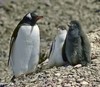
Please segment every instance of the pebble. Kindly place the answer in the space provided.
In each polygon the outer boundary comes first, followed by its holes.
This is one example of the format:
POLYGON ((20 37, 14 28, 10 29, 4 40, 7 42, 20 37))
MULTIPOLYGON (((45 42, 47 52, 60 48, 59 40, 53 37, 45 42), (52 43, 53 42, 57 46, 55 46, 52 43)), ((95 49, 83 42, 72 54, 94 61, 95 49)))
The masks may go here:
POLYGON ((73 67, 75 68, 79 68, 83 66, 80 64, 78 64, 73 67))
POLYGON ((54 75, 59 77, 61 74, 59 73, 57 73, 54 75))
POLYGON ((80 78, 76 80, 78 83, 84 80, 84 78, 80 78))
POLYGON ((88 85, 88 82, 84 81, 82 81, 81 84, 84 85, 88 85))
POLYGON ((52 6, 51 1, 49 0, 44 0, 45 4, 45 5, 50 6, 52 6))
POLYGON ((63 87, 61 85, 57 85, 57 87, 63 87))
POLYGON ((65 87, 71 87, 71 84, 67 83, 69 84, 65 83, 64 86, 65 87))
MULTIPOLYGON (((7 72, 3 70, 7 67, 6 65, 2 63, 7 63, 7 59, 6 61, 5 58, 8 59, 7 52, 9 44, 8 42, 11 35, 15 27, 18 23, 21 18, 22 20, 23 15, 31 10, 38 10, 36 11, 42 14, 39 14, 44 16, 44 21, 41 20, 39 24, 41 32, 46 32, 46 34, 42 33, 41 34, 41 39, 43 39, 41 46, 42 46, 41 49, 46 49, 50 50, 50 46, 52 45, 48 45, 46 44, 50 44, 57 33, 57 26, 62 25, 67 26, 67 22, 71 20, 72 19, 80 20, 80 21, 82 25, 83 29, 87 30, 90 29, 94 30, 97 29, 90 26, 94 25, 100 29, 100 25, 99 22, 100 18, 99 14, 95 14, 94 16, 93 10, 96 9, 100 9, 99 4, 96 4, 88 3, 89 0, 83 0, 85 1, 79 0, 69 0, 70 2, 68 3, 66 3, 66 1, 68 2, 68 0, 26 0, 16 0, 15 4, 13 5, 12 6, 13 3, 10 4, 11 7, 8 8, 9 12, 7 12, 5 8, 4 10, 2 6, 0 9, 0 19, 2 23, 0 23, 1 24, 0 31, 1 40, 0 41, 0 48, 1 52, 3 49, 5 53, 0 53, 0 56, 5 60, 0 62, 1 66, 0 71, 0 82, 8 82, 6 83, 10 86, 8 87, 57 87, 57 85, 60 87, 60 85, 63 87, 86 87, 100 87, 100 85, 98 86, 100 77, 100 74, 98 74, 100 70, 100 58, 98 57, 93 63, 97 65, 98 66, 94 66, 92 65, 88 67, 82 67, 79 65, 77 65, 74 67, 70 65, 68 67, 66 66, 61 67, 57 68, 54 67, 50 69, 46 69, 46 73, 42 68, 41 72, 40 70, 34 75, 31 75, 29 79, 28 78, 16 79, 16 81, 17 83, 13 85, 10 84, 9 80, 5 80, 8 79, 6 78, 11 79, 10 73, 9 75, 4 73, 5 72, 7 72), (36 79, 35 75, 38 75, 39 73, 39 75, 36 79), (79 83, 75 82, 78 81, 75 79, 78 79, 79 83), (87 72, 90 71, 91 71, 91 73, 87 72), (23 4, 23 5, 20 4, 24 3, 23 4), (79 77, 81 76, 83 76, 83 77, 79 77), (83 79, 84 76, 85 79, 83 79), (98 79, 98 80, 95 79, 99 78, 98 79), (62 85, 60 84, 63 83, 62 85), (92 10, 92 14, 91 12, 92 10), (47 37, 46 35, 47 33, 47 37), (6 52, 6 56, 5 54, 6 52), (93 66, 93 70, 92 68, 93 66)), ((100 36, 96 33, 100 34, 100 31, 97 32, 89 33, 90 34, 89 38, 90 42, 93 42, 91 51, 95 54, 93 55, 98 55, 100 47, 99 43, 100 39, 99 40, 100 36)), ((45 50, 41 52, 45 52, 44 53, 48 50, 45 50)), ((92 2, 92 0, 89 1, 92 2)))

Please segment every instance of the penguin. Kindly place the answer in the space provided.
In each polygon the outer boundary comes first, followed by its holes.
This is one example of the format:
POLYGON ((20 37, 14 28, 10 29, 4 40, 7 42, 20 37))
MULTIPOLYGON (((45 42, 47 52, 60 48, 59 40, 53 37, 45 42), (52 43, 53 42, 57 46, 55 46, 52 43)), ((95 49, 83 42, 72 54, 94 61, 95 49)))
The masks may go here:
POLYGON ((42 16, 35 15, 37 14, 34 12, 30 12, 28 13, 27 13, 19 23, 15 29, 11 37, 10 46, 9 55, 8 64, 11 66, 13 74, 13 78, 12 79, 19 76, 23 74, 28 74, 36 71, 39 60, 40 44, 40 33, 38 25, 35 23, 40 19, 44 17, 42 16))
POLYGON ((65 27, 63 26, 59 26, 58 29, 59 31, 54 40, 52 43, 51 48, 49 54, 48 62, 47 67, 48 68, 52 68, 50 67, 57 66, 57 67, 60 66, 65 65, 66 64, 62 57, 63 57, 62 54, 62 50, 63 52, 62 48, 66 37, 67 32, 65 27))
POLYGON ((64 46, 65 51, 66 61, 68 61, 69 64, 73 65, 82 64, 80 65, 85 66, 91 63, 91 55, 90 57, 91 53, 91 47, 88 39, 86 34, 85 33, 82 29, 80 23, 76 20, 72 20, 68 26, 69 27, 65 41, 65 48, 64 46))

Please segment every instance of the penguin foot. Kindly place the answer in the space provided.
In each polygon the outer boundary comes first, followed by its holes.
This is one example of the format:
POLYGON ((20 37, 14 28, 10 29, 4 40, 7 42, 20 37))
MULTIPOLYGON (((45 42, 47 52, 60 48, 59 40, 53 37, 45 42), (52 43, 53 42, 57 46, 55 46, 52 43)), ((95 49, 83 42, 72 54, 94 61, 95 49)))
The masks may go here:
POLYGON ((81 62, 82 66, 87 66, 91 63, 84 61, 81 62))

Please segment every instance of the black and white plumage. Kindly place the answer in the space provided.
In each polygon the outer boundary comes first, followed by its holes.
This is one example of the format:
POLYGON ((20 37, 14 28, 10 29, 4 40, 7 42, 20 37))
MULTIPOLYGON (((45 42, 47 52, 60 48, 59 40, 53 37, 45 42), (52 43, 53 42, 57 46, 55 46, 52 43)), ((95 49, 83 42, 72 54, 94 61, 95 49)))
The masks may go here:
POLYGON ((62 49, 66 36, 67 32, 65 27, 64 29, 64 26, 60 26, 59 28, 59 32, 52 43, 51 49, 49 54, 49 58, 47 68, 53 67, 54 66, 58 66, 65 65, 65 63, 62 57, 63 57, 62 54, 63 49, 62 49))
POLYGON ((65 53, 68 61, 71 65, 75 65, 81 63, 82 65, 86 65, 91 62, 91 58, 90 55, 91 49, 89 41, 84 31, 83 31, 79 22, 75 20, 74 20, 70 22, 69 29, 66 37, 65 46, 65 53))
POLYGON ((12 68, 13 73, 14 77, 19 76, 22 74, 27 74, 32 72, 35 71, 39 60, 39 56, 40 44, 40 34, 38 25, 36 24, 37 20, 41 19, 42 17, 43 19, 43 16, 39 16, 34 13, 35 12, 31 12, 27 14, 26 14, 17 26, 14 31, 12 35, 10 45, 9 58, 8 62, 12 68))

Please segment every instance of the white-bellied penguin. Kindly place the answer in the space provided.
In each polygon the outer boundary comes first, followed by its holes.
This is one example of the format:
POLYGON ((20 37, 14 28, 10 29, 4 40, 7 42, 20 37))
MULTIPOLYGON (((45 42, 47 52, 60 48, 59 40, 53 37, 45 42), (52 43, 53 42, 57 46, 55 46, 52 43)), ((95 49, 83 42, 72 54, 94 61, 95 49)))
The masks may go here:
POLYGON ((62 54, 63 49, 63 45, 66 37, 67 31, 65 27, 64 26, 60 26, 58 27, 59 31, 59 32, 52 43, 51 49, 50 50, 48 63, 47 68, 49 68, 55 66, 60 66, 65 65, 65 61, 63 59, 63 54, 62 56, 63 52, 62 54))
POLYGON ((9 58, 8 62, 12 68, 13 74, 14 76, 12 77, 16 77, 22 75, 22 74, 26 74, 36 71, 37 66, 39 59, 40 43, 40 33, 38 25, 36 23, 39 19, 43 18, 43 16, 39 16, 34 13, 35 12, 29 12, 31 13, 26 14, 23 18, 19 23, 15 29, 13 33, 11 38, 10 45, 9 58))
POLYGON ((64 48, 65 50, 66 60, 70 63, 68 64, 75 65, 76 65, 80 63, 81 65, 82 63, 82 66, 86 65, 90 63, 91 63, 91 56, 90 58, 91 52, 91 48, 88 38, 86 34, 82 29, 80 23, 76 20, 72 20, 74 21, 71 21, 69 25, 67 26, 69 26, 68 33, 67 34, 65 44, 64 42, 65 46, 64 48))

